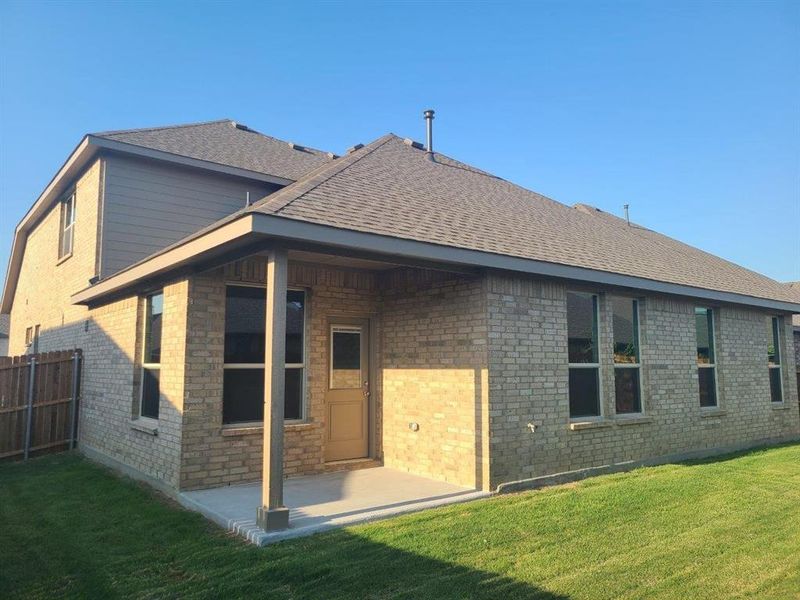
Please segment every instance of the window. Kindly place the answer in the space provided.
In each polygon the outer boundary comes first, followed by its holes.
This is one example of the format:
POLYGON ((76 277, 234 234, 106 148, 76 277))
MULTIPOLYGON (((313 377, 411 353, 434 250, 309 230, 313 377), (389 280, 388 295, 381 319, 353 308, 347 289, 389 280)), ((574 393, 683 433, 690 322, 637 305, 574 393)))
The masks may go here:
POLYGON ((781 325, 779 317, 767 317, 768 361, 768 368, 771 398, 771 402, 783 402, 782 385, 782 376, 780 350, 780 337, 781 325))
POLYGON ((598 340, 598 296, 589 293, 567 292, 568 357, 569 365, 569 401, 571 418, 586 417, 601 416, 599 375, 598 340))
POLYGON ((699 386, 699 397, 701 407, 717 407, 715 352, 713 312, 712 308, 704 308, 696 307, 695 312, 697 359, 699 386))
POLYGON ((73 193, 61 202, 61 221, 58 258, 60 259, 68 256, 72 254, 74 233, 75 215, 75 194, 73 193))
POLYGON ((158 420, 159 414, 160 388, 160 370, 163 306, 163 293, 159 292, 146 297, 145 304, 144 335, 142 367, 141 395, 139 416, 158 420))
MULTIPOLYGON (((263 421, 264 379, 264 358, 266 303, 266 290, 262 287, 238 285, 228 285, 226 291, 223 402, 223 424, 258 422, 263 421)), ((305 369, 305 292, 301 290, 288 290, 286 307, 285 392, 284 416, 286 420, 299 420, 303 418, 305 369)))
POLYGON ((30 352, 32 354, 38 353, 39 345, 39 339, 40 325, 38 324, 33 327, 27 327, 25 333, 25 340, 26 352, 30 352))
POLYGON ((615 381, 616 414, 642 413, 640 373, 639 332, 638 301, 634 299, 619 297, 611 297, 610 302, 612 311, 614 375, 615 381))

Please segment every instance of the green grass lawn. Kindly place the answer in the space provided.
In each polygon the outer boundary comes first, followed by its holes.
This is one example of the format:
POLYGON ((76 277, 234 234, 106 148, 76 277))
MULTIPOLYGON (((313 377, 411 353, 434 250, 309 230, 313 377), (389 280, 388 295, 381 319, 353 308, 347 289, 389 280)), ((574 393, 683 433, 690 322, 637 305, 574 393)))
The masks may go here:
POLYGON ((576 484, 447 507, 261 548, 252 547, 150 491, 71 454, 0 466, 0 598, 88 597, 273 598, 436 598, 676 598, 800 598, 800 445, 794 444, 720 459, 641 469, 629 473, 599 477, 576 484))

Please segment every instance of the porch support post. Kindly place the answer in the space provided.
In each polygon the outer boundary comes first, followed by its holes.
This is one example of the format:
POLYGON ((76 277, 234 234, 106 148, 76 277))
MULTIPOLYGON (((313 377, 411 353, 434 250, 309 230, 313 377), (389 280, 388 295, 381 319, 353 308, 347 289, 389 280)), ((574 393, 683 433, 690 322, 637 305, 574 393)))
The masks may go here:
POLYGON ((286 307, 287 285, 287 251, 283 249, 273 249, 268 253, 266 287, 265 377, 264 396, 263 458, 262 504, 257 513, 257 522, 260 527, 267 531, 287 528, 289 523, 289 509, 283 505, 284 402, 286 307))

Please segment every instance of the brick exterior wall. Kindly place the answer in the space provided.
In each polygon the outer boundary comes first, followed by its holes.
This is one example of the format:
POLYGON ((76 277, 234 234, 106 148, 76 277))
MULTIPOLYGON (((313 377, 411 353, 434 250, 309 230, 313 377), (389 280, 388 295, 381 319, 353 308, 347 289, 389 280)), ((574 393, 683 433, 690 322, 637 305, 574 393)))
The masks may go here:
POLYGON ((164 309, 162 325, 161 394, 157 432, 152 430, 149 422, 137 420, 139 408, 141 370, 142 320, 144 312, 144 300, 135 296, 91 310, 87 339, 83 346, 84 358, 78 445, 120 462, 172 488, 179 486, 184 384, 183 368, 186 353, 187 310, 189 294, 188 282, 184 280, 164 286, 164 309))
POLYGON ((26 328, 40 324, 39 351, 60 350, 84 346, 86 339, 84 323, 88 315, 87 307, 71 305, 70 296, 89 285, 89 280, 96 275, 97 255, 98 210, 102 176, 102 161, 96 160, 75 182, 76 208, 72 255, 59 261, 58 256, 61 213, 61 206, 57 204, 47 212, 28 235, 10 316, 9 355, 26 354, 25 336, 26 328))
POLYGON ((484 286, 481 278, 463 278, 426 271, 402 270, 383 277, 381 318, 383 331, 382 384, 384 429, 383 446, 385 466, 469 487, 481 487, 481 430, 486 363, 486 319, 484 286), (409 428, 412 423, 419 427, 416 431, 409 428))
MULTIPOLYGON (((222 427, 222 406, 225 283, 263 284, 266 280, 265 258, 255 257, 191 278, 192 300, 189 312, 189 333, 181 489, 192 489, 260 480, 262 471, 262 427, 222 427)), ((306 290, 306 418, 304 422, 287 424, 285 428, 284 468, 286 476, 321 473, 326 470, 324 453, 325 421, 325 394, 327 382, 328 316, 377 316, 379 299, 373 274, 290 262, 288 285, 306 290)), ((376 394, 376 413, 380 414, 380 389, 372 391, 376 394)), ((380 449, 380 439, 376 439, 375 447, 380 449)), ((378 419, 375 432, 381 432, 378 419)))
MULTIPOLYGON (((722 307, 716 311, 719 410, 703 411, 698 404, 694 302, 655 295, 640 299, 641 345, 644 414, 642 418, 614 417, 613 364, 611 354, 609 307, 600 293, 600 349, 603 419, 584 429, 570 429, 568 386, 566 284, 492 275, 488 282, 488 306, 491 486, 505 482, 624 462, 700 450, 794 437, 800 434, 796 380, 784 369, 785 405, 773 406, 770 399, 766 360, 766 312, 742 308, 722 307), (537 426, 533 434, 525 427, 530 421, 537 426)), ((783 343, 794 346, 788 325, 783 343)))

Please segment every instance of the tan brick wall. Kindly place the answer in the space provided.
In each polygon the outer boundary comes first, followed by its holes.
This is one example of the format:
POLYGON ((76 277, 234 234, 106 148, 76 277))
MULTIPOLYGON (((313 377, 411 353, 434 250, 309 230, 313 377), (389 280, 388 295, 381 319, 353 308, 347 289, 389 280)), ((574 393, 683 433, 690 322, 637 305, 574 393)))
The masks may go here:
POLYGON ((481 415, 486 365, 486 331, 485 292, 481 278, 468 278, 423 271, 408 270, 391 273, 382 282, 382 303, 383 358, 382 363, 383 435, 384 465, 461 485, 480 487, 482 474, 481 415), (418 424, 418 431, 411 428, 410 423, 418 424))
MULTIPOLYGON (((604 419, 597 428, 572 431, 569 416, 565 284, 492 275, 488 285, 491 484, 634 460, 777 439, 800 435, 796 382, 784 371, 786 409, 776 409, 770 401, 766 361, 766 313, 752 309, 724 306, 716 309, 718 378, 721 411, 711 418, 699 406, 694 312, 695 303, 677 298, 649 296, 641 300, 641 322, 644 419, 632 422, 615 418, 609 311, 601 293, 600 349, 604 419), (534 434, 525 427, 528 421, 538 425, 534 434)), ((787 327, 787 356, 793 343, 787 327)))
POLYGON ((153 434, 136 428, 139 403, 139 390, 144 300, 136 296, 90 310, 89 331, 83 344, 84 356, 79 432, 79 447, 88 448, 125 464, 176 489, 179 481, 183 400, 183 368, 186 351, 185 335, 189 284, 184 280, 163 287, 164 299, 161 375, 161 394, 157 432, 153 434))
MULTIPOLYGON (((191 489, 259 480, 262 472, 262 429, 258 427, 241 428, 223 427, 222 414, 225 284, 238 282, 262 284, 266 281, 265 258, 255 257, 192 278, 187 361, 182 489, 191 489)), ((327 377, 328 317, 333 316, 376 316, 378 299, 374 275, 367 273, 290 263, 288 285, 305 289, 307 293, 306 387, 307 403, 305 422, 286 425, 284 470, 287 476, 320 473, 325 470, 324 447, 325 406, 324 399, 327 377)))
POLYGON ((59 203, 47 212, 28 235, 10 317, 9 355, 18 355, 26 352, 25 333, 27 327, 40 325, 39 351, 61 350, 82 346, 85 342, 84 322, 88 315, 87 307, 71 305, 70 296, 89 285, 89 281, 96 273, 98 213, 98 201, 102 176, 102 162, 97 159, 76 181, 76 214, 72 256, 59 262, 58 256, 61 210, 59 203))

